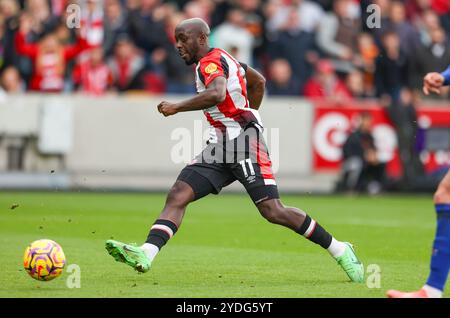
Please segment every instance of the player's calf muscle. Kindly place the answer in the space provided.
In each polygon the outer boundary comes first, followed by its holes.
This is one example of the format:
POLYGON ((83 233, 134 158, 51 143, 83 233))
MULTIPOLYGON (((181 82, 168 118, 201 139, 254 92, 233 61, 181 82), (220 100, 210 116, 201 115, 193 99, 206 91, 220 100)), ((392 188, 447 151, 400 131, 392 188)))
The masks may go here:
POLYGON ((257 205, 258 209, 263 217, 272 223, 286 226, 290 228, 295 231, 299 229, 303 222, 305 218, 303 214, 299 212, 297 208, 285 207, 277 198, 272 200, 267 200, 262 202, 257 205))
POLYGON ((272 204, 268 204, 268 203, 269 202, 265 201, 259 204, 258 205, 258 209, 262 216, 267 220, 272 223, 279 224, 283 224, 285 220, 284 213, 280 208, 272 204))
POLYGON ((176 181, 169 192, 166 201, 164 208, 159 217, 160 219, 164 219, 169 220, 176 224, 178 228, 181 224, 187 205, 194 200, 194 193, 191 187, 186 183, 182 181, 176 181))

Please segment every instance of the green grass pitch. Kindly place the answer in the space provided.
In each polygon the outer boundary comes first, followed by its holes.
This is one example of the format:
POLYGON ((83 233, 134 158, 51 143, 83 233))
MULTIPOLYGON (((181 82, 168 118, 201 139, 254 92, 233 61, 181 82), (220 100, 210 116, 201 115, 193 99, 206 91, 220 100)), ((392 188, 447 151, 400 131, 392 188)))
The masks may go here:
POLYGON ((347 277, 327 252, 291 231, 269 223, 262 218, 246 195, 211 195, 193 204, 189 207, 180 230, 153 262, 150 272, 140 275, 124 264, 113 261, 104 248, 104 241, 110 238, 141 244, 146 237, 148 229, 163 207, 165 194, 154 194, 2 192, 0 196, 0 297, 296 297, 384 297, 387 289, 415 290, 422 286, 428 274, 428 266, 435 226, 435 215, 431 196, 348 197, 342 196, 301 196, 287 195, 282 198, 285 204, 299 207, 306 211, 338 239, 351 241, 365 266, 375 263, 380 269, 380 288, 370 288, 365 284, 349 283, 347 277), (81 270, 81 288, 69 289, 65 284, 71 273, 65 271, 61 277, 49 282, 38 282, 28 276, 22 267, 22 257, 25 248, 32 240, 50 238, 62 245, 67 258, 67 264, 78 264, 81 270), (12 210, 14 204, 20 205, 12 210))

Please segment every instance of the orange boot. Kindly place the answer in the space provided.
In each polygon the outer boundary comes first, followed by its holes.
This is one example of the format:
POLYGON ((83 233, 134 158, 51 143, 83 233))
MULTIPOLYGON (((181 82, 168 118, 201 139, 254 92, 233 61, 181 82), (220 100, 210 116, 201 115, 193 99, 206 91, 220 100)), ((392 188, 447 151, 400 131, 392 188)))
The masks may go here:
POLYGON ((390 298, 430 298, 427 293, 425 289, 424 290, 423 288, 418 291, 412 292, 403 292, 395 290, 389 290, 387 293, 387 297, 390 298))

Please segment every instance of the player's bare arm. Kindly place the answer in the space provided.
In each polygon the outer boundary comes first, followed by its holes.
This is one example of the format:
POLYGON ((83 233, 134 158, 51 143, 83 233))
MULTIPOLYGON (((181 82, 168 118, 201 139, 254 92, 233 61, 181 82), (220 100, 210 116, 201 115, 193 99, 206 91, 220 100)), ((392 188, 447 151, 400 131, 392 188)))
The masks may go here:
POLYGON ((172 103, 165 101, 161 102, 158 106, 158 111, 167 117, 168 116, 173 115, 179 112, 192 111, 205 109, 211 107, 220 103, 225 100, 226 94, 226 77, 220 76, 213 80, 206 90, 200 93, 194 97, 184 101, 177 103, 172 103))
POLYGON ((248 65, 246 73, 248 96, 249 104, 250 108, 258 110, 262 102, 264 96, 265 90, 265 85, 266 81, 263 75, 262 75, 257 71, 249 66, 248 65))

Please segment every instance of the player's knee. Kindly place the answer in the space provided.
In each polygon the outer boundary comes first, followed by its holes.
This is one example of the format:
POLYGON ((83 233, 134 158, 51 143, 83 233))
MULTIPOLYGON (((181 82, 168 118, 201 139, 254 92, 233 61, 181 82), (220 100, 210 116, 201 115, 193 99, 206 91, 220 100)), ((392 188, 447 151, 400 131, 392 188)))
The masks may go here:
POLYGON ((450 195, 447 191, 438 188, 438 189, 434 194, 433 198, 434 204, 439 204, 450 203, 449 201, 450 195))
POLYGON ((442 183, 441 183, 434 194, 433 200, 435 204, 450 204, 450 188, 444 184, 442 183))
POLYGON ((193 201, 193 192, 189 185, 182 183, 177 181, 172 187, 169 192, 166 201, 166 206, 180 207, 184 207, 193 201))

